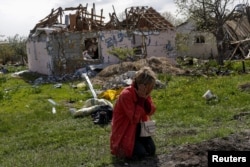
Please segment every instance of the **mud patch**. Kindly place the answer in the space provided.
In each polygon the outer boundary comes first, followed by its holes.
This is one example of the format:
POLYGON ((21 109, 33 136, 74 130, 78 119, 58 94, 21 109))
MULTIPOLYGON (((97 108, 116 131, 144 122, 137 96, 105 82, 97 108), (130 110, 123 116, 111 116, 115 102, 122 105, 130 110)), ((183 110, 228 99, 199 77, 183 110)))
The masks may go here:
POLYGON ((127 162, 114 165, 116 167, 122 167, 126 166, 133 167, 142 167, 140 166, 147 167, 207 167, 207 159, 208 151, 250 151, 250 129, 243 132, 238 134, 233 134, 223 138, 217 138, 206 141, 200 143, 187 145, 184 146, 180 146, 176 148, 169 148, 170 152, 169 154, 165 154, 159 155, 153 158, 146 158, 145 160, 134 162, 127 162))

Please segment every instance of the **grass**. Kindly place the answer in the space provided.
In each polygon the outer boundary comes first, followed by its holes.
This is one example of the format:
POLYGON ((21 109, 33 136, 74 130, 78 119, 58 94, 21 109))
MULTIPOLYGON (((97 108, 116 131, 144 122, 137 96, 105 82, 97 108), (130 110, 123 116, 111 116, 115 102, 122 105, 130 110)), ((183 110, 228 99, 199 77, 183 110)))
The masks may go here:
MULTIPOLYGON (((13 78, 10 74, 0 75, 0 149, 0 166, 9 167, 33 166, 40 167, 49 166, 53 167, 83 166, 89 167, 110 166, 119 161, 110 155, 109 145, 110 125, 105 126, 101 126, 93 124, 91 117, 73 118, 69 112, 69 107, 81 108, 86 100, 93 97, 87 87, 74 89, 69 85, 76 84, 83 81, 75 81, 72 83, 63 83, 61 88, 55 88, 54 84, 44 84, 35 86, 29 83, 27 78, 13 78), (47 99, 52 99, 57 103, 56 108, 56 114, 52 114, 52 109, 53 105, 47 99)), ((157 107, 157 112, 153 117, 157 122, 157 132, 155 138, 157 149, 157 155, 168 153, 170 147, 200 142, 206 140, 217 137, 223 137, 232 133, 236 133, 248 128, 250 124, 250 118, 248 114, 240 119, 234 119, 234 115, 250 110, 249 100, 250 96, 249 92, 240 90, 238 86, 250 81, 250 74, 232 74, 228 76, 207 77, 195 77, 173 76, 161 74, 158 77, 163 80, 167 78, 168 84, 167 89, 158 89, 153 91, 152 96, 157 107), (218 98, 208 102, 201 97, 209 88, 218 98)))

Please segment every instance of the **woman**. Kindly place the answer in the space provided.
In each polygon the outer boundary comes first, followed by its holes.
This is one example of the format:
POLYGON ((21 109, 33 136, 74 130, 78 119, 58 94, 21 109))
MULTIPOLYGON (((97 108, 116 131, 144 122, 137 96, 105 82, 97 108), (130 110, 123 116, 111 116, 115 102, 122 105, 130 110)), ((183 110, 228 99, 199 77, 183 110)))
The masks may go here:
POLYGON ((150 94, 154 87, 156 81, 156 77, 154 72, 148 67, 144 67, 136 73, 133 83, 128 87, 124 88, 120 94, 114 107, 112 122, 112 130, 110 140, 111 153, 117 157, 128 158, 142 158, 146 156, 151 156, 155 154, 155 146, 154 142, 151 137, 140 137, 140 122, 150 120, 150 116, 155 113, 155 107, 152 101, 150 94))

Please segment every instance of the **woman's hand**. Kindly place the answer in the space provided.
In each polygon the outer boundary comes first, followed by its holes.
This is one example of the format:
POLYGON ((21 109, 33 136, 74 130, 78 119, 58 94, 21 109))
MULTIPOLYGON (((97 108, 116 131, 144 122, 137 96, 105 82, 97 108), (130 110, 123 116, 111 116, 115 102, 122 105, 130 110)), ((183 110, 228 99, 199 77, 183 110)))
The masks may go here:
POLYGON ((144 84, 140 84, 139 86, 138 84, 138 89, 136 91, 138 96, 143 98, 147 98, 149 94, 147 94, 146 87, 144 84))
POLYGON ((154 83, 150 84, 146 84, 148 85, 143 84, 139 84, 138 87, 137 92, 138 96, 145 98, 147 98, 150 94, 152 91, 154 87, 154 83))

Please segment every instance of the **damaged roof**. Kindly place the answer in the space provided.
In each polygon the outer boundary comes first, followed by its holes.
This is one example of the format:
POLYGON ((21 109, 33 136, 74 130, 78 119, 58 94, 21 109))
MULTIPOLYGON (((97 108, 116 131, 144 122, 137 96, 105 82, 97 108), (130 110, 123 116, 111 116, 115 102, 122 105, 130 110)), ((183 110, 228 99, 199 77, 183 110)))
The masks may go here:
POLYGON ((226 22, 223 27, 227 34, 228 39, 230 42, 230 44, 234 46, 234 50, 230 56, 229 57, 231 60, 238 49, 239 51, 244 58, 246 58, 247 54, 249 53, 250 43, 250 8, 248 5, 245 9, 246 12, 244 13, 237 13, 234 15, 233 16, 231 20, 226 21, 226 22))
POLYGON ((88 5, 85 6, 85 7, 80 4, 78 7, 71 7, 63 9, 60 7, 56 9, 57 10, 52 9, 50 14, 43 19, 39 21, 31 31, 31 33, 34 33, 38 28, 53 27, 61 27, 62 30, 75 31, 84 31, 97 30, 101 29, 104 25, 104 21, 105 17, 103 17, 103 10, 101 10, 101 14, 97 15, 95 10, 95 6, 94 3, 92 9, 91 7, 91 12, 88 12, 88 5), (70 12, 67 15, 66 12, 70 12), (66 26, 61 26, 64 25, 66 26))
POLYGON ((123 22, 127 29, 150 29, 161 30, 174 29, 174 26, 169 22, 155 10, 151 7, 130 7, 132 8, 128 8, 125 10, 126 18, 123 22))
POLYGON ((249 11, 248 13, 244 14, 237 14, 233 15, 232 19, 227 21, 226 22, 224 26, 225 29, 228 34, 230 39, 233 41, 244 40, 246 38, 250 37, 250 7, 247 7, 246 10, 249 11))
POLYGON ((94 3, 93 6, 88 12, 88 3, 85 7, 80 4, 78 7, 70 7, 64 9, 60 7, 56 9, 52 9, 50 14, 43 19, 38 22, 35 26, 30 32, 32 34, 36 32, 37 30, 45 28, 56 28, 62 31, 92 31, 107 30, 116 29, 139 30, 161 30, 174 29, 174 26, 169 22, 155 10, 151 7, 141 6, 143 7, 131 7, 126 9, 125 12, 126 17, 123 21, 119 21, 118 17, 117 17, 115 12, 109 15, 110 19, 105 25, 104 21, 105 17, 104 18, 102 9, 100 15, 96 14, 95 7, 94 3))

